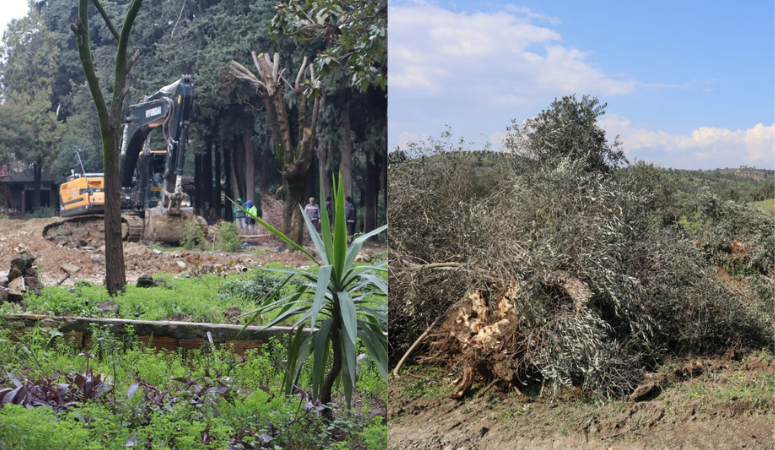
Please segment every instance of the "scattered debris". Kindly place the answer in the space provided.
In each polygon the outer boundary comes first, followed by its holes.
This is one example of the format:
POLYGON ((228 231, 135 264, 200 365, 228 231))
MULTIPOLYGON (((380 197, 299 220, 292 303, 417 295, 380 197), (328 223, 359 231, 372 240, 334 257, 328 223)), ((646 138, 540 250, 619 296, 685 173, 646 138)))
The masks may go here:
POLYGON ((112 301, 107 301, 105 302, 100 302, 98 305, 98 309, 103 312, 105 313, 118 314, 119 309, 119 305, 116 302, 112 301))
POLYGON ((363 253, 359 253, 355 258, 355 262, 360 262, 367 263, 371 261, 371 256, 367 254, 363 253))
POLYGON ((633 393, 628 396, 628 399, 634 402, 647 401, 653 399, 661 393, 661 389, 656 383, 652 382, 646 382, 637 387, 633 393))
POLYGON ((155 281, 153 279, 152 275, 148 274, 142 274, 138 279, 135 286, 143 288, 156 287, 157 285, 155 281))
POLYGON ((72 276, 73 275, 82 269, 80 267, 73 264, 67 263, 60 265, 61 270, 72 276))

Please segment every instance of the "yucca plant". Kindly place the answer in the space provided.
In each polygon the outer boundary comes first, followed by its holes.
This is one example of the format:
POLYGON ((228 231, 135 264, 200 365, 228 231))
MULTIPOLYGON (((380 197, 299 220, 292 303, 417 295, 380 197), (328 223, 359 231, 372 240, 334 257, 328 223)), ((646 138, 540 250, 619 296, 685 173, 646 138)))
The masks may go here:
POLYGON ((262 269, 266 271, 284 273, 286 277, 281 285, 254 311, 248 325, 264 312, 279 310, 279 315, 266 326, 272 326, 294 317, 298 317, 294 325, 295 331, 288 347, 288 363, 285 380, 286 392, 290 394, 306 361, 313 356, 312 385, 313 395, 324 405, 330 403, 333 385, 340 378, 349 407, 356 382, 356 369, 357 359, 356 340, 358 336, 387 383, 387 309, 385 301, 388 295, 387 282, 379 276, 379 272, 387 272, 387 260, 367 265, 355 265, 355 259, 363 244, 371 237, 387 229, 386 225, 355 239, 348 247, 344 211, 344 194, 340 175, 339 181, 334 183, 334 225, 332 234, 327 209, 322 207, 321 238, 307 216, 302 213, 317 253, 318 258, 258 217, 251 216, 259 223, 292 247, 308 256, 319 270, 292 270, 262 269), (278 298, 283 287, 293 278, 301 279, 305 282, 291 294, 282 298, 278 298), (325 374, 329 354, 334 355, 330 370, 325 374))

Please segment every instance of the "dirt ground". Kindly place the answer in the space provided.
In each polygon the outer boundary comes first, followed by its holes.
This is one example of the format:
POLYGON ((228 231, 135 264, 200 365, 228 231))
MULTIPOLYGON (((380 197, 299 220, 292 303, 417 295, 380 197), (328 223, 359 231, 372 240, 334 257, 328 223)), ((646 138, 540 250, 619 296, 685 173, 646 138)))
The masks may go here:
POLYGON ((496 387, 486 390, 485 384, 460 400, 446 398, 453 388, 447 385, 456 375, 437 368, 409 368, 400 379, 391 379, 389 385, 389 449, 438 449, 442 450, 513 449, 775 449, 775 413, 772 387, 775 382, 773 357, 761 354, 727 356, 723 358, 683 360, 666 363, 657 373, 647 377, 663 387, 659 395, 649 401, 638 402, 597 400, 576 390, 562 390, 554 397, 547 392, 540 396, 505 392, 496 387))
MULTIPOLYGON (((39 276, 44 285, 56 284, 66 274, 60 267, 66 263, 73 264, 80 267, 80 271, 73 277, 65 281, 62 285, 72 285, 75 280, 86 280, 96 284, 103 284, 105 275, 104 257, 101 249, 93 246, 77 247, 61 246, 52 241, 42 238, 43 227, 59 218, 50 219, 31 219, 26 221, 10 219, 0 220, 0 271, 7 270, 10 266, 10 261, 20 253, 25 251, 36 256, 39 276)), ((146 274, 154 275, 159 272, 165 272, 178 274, 207 265, 235 271, 265 265, 272 262, 278 262, 292 266, 300 266, 309 264, 307 257, 299 252, 276 252, 278 241, 266 240, 260 244, 254 244, 244 251, 236 253, 193 251, 155 251, 143 243, 124 243, 127 283, 134 284, 139 276, 146 274)), ((366 254, 382 251, 384 246, 369 244, 361 251, 366 254)))

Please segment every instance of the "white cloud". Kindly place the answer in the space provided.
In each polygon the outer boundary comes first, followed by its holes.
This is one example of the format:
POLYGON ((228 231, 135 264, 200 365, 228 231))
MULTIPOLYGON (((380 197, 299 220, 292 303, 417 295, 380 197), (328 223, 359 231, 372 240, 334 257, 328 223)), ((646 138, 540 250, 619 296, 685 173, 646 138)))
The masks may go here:
POLYGON ((606 96, 626 94, 634 91, 639 83, 631 79, 610 76, 587 60, 588 55, 580 50, 564 45, 562 35, 548 27, 536 25, 533 21, 556 25, 560 21, 523 7, 507 6, 504 10, 490 13, 476 12, 456 12, 445 9, 436 4, 424 3, 390 4, 389 12, 390 87, 409 94, 434 97, 470 96, 474 102, 501 105, 522 105, 537 102, 545 102, 546 98, 576 93, 606 96))
POLYGON ((682 155, 691 155, 695 161, 712 161, 716 167, 734 167, 741 163, 760 167, 771 168, 775 162, 775 124, 767 126, 760 123, 748 129, 733 130, 715 127, 700 127, 685 135, 677 135, 659 131, 650 130, 633 125, 630 120, 616 114, 606 114, 599 122, 605 128, 610 141, 615 135, 620 135, 627 153, 636 156, 639 150, 654 150, 665 153, 665 157, 675 160, 682 155))
MULTIPOLYGON (((418 144, 427 139, 428 137, 427 135, 423 135, 412 133, 405 132, 398 135, 398 140, 397 147, 402 150, 408 149, 409 144, 413 143, 418 144)), ((395 150, 394 146, 391 150, 395 150)))
POLYGON ((538 21, 543 21, 548 23, 552 25, 559 25, 561 22, 559 18, 545 15, 541 13, 534 12, 530 8, 524 7, 518 7, 518 6, 509 4, 505 6, 505 10, 511 12, 522 15, 527 19, 530 20, 534 19, 538 21))

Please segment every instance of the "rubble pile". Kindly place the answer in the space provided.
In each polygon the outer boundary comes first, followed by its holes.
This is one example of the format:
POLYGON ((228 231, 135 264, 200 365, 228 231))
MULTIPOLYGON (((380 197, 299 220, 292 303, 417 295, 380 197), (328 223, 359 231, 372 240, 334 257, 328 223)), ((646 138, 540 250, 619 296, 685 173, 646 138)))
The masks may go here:
POLYGON ((33 292, 39 295, 43 286, 38 277, 37 267, 32 265, 37 257, 28 253, 23 253, 11 261, 9 270, 5 272, 0 272, 0 302, 18 302, 22 300, 25 292, 33 292))

